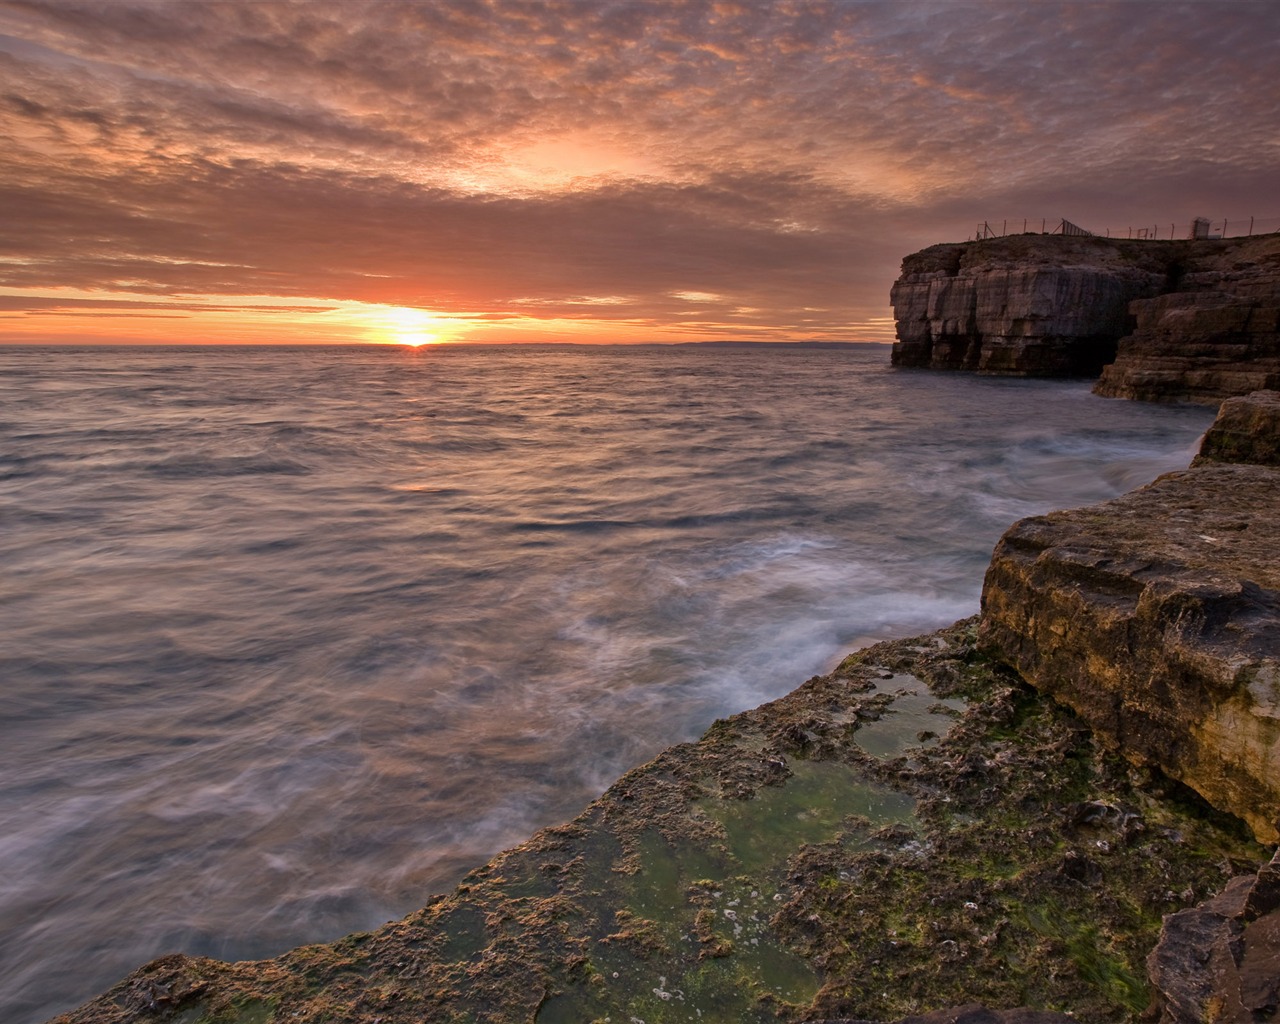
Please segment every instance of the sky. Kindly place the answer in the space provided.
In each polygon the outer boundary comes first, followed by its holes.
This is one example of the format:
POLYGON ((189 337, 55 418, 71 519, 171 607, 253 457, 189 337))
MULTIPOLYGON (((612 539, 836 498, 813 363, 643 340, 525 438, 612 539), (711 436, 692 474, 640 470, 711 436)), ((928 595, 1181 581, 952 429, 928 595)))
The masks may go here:
POLYGON ((997 231, 1054 226, 1063 218, 1100 234, 1144 230, 1183 235, 1196 215, 1227 222, 1229 233, 1280 229, 1280 3, 1267 2, 675 2, 466 0, 313 2, 0 1, 0 341, 28 343, 891 341, 889 290, 903 256, 933 243, 969 239, 984 222, 997 231))

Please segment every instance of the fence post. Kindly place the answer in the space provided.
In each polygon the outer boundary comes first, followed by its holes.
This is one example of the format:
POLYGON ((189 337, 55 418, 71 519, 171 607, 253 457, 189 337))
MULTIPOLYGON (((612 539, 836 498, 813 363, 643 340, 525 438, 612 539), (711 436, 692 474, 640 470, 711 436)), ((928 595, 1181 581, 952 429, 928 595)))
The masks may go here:
POLYGON ((1224 219, 1224 224, 1222 233, 1222 237, 1225 239, 1227 236, 1227 223, 1228 223, 1226 219, 1224 219))
POLYGON ((1047 219, 1042 219, 1042 234, 1045 233, 1045 229, 1047 221, 1047 219))
POLYGON ((1250 221, 1250 227, 1249 225, 1248 235, 1251 236, 1254 222, 1254 217, 1251 216, 1250 221))
POLYGON ((1003 221, 1002 230, 1002 237, 1007 234, 1007 219, 1003 221))

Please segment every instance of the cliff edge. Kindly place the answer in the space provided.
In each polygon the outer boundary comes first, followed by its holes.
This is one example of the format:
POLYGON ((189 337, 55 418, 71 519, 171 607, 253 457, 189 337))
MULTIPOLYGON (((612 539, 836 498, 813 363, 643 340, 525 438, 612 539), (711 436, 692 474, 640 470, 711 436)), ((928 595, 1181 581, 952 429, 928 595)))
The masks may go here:
POLYGON ((890 295, 898 331, 891 359, 896 366, 977 371, 984 374, 1045 377, 1102 376, 1095 391, 1103 395, 1151 400, 1185 400, 1214 404, 1229 396, 1280 386, 1280 234, 1215 240, 1126 240, 1095 237, 1028 234, 933 246, 905 258, 890 295))

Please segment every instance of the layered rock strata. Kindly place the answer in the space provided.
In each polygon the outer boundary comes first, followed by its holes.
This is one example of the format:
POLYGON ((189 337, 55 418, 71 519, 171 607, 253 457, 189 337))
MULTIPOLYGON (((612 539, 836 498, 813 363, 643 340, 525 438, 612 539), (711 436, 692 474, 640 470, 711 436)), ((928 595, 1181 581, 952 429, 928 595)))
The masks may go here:
POLYGON ((1261 842, 1280 840, 1280 485, 1280 472, 1274 466, 1213 462, 1226 448, 1266 449, 1272 397, 1232 405, 1209 435, 1222 440, 1207 443, 1200 464, 1101 505, 1030 518, 1015 524, 998 543, 982 589, 982 643, 1039 689, 1075 709, 1101 739, 1134 761, 1148 763, 1187 783, 1214 805, 1245 820, 1261 842), (1257 436, 1243 442, 1241 424, 1258 424, 1257 436))
POLYGON ((1168 245, 1112 242, 1104 239, 1067 236, 1024 235, 964 243, 936 245, 906 258, 891 294, 898 335, 892 354, 893 365, 978 371, 982 373, 1027 376, 1096 376, 1114 356, 1117 339, 1128 332, 1130 301, 1161 293, 1176 255, 1168 245))
POLYGON ((1224 401, 1213 424, 1202 440, 1199 453, 1191 465, 1196 466, 1214 463, 1247 463, 1280 467, 1280 391, 1259 391, 1224 401))
POLYGON ((906 258, 890 294, 898 330, 891 361, 897 366, 971 370, 985 374, 1048 377, 1102 375, 1098 393, 1130 398, 1216 402, 1227 396, 1280 385, 1280 235, 1221 240, 1155 241, 1043 235, 1021 235, 929 247, 906 258))
POLYGON ((1280 247, 1274 234, 1254 239, 1242 239, 1218 252, 1203 247, 1214 243, 1193 243, 1176 292, 1134 301, 1129 308, 1135 323, 1133 331, 1118 342, 1115 362, 1105 368, 1094 390, 1100 395, 1154 401, 1190 401, 1209 404, 1257 390, 1280 388, 1280 247))

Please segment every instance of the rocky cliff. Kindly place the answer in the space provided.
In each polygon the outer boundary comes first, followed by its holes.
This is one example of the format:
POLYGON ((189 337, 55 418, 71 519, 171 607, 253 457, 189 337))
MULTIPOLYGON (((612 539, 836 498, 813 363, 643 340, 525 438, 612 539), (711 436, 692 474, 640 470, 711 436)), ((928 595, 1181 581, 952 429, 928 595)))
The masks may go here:
POLYGON ((1278 394, 1265 393, 1230 403, 1211 432, 1198 464, 1102 505, 1025 519, 1008 530, 995 550, 982 593, 982 642, 1035 686, 1076 710, 1103 740, 1134 761, 1151 764, 1192 786, 1213 804, 1245 820, 1261 842, 1280 841, 1280 565, 1280 471, 1274 465, 1221 463, 1223 450, 1273 451, 1278 394), (1251 443, 1240 440, 1253 427, 1257 431, 1251 443))
MULTIPOLYGON (((981 645, 1042 691, 1079 713, 1103 744, 1136 763, 1153 767, 1189 784, 1212 803, 1245 821, 1258 839, 1272 845, 1280 838, 1280 562, 1280 393, 1268 390, 1225 401, 1190 470, 1166 475, 1145 488, 1098 506, 1024 520, 1008 530, 997 547, 983 589, 981 645)), ((1246 1023, 1273 1019, 1280 1010, 1280 859, 1280 852, 1260 872, 1236 876, 1218 896, 1163 918, 1160 939, 1146 960, 1154 1002, 1143 1018, 1163 1024, 1246 1023)))
POLYGON ((1047 235, 1019 235, 931 247, 907 257, 891 292, 898 337, 892 356, 893 365, 1023 376, 1099 376, 1099 393, 1122 397, 1216 402, 1227 396, 1280 385, 1280 235, 1221 240, 1159 241, 1047 235))
POLYGON ((1194 401, 1212 405, 1228 397, 1280 386, 1280 236, 1270 235, 1254 239, 1241 239, 1219 251, 1191 248, 1177 290, 1154 298, 1136 299, 1130 306, 1135 325, 1131 333, 1119 341, 1115 363, 1104 368, 1095 392, 1106 396, 1162 401, 1194 401))

